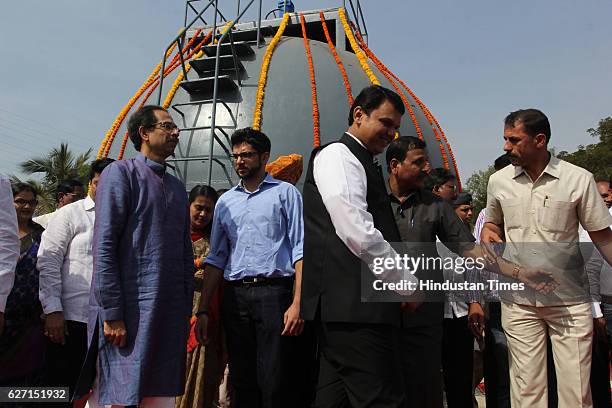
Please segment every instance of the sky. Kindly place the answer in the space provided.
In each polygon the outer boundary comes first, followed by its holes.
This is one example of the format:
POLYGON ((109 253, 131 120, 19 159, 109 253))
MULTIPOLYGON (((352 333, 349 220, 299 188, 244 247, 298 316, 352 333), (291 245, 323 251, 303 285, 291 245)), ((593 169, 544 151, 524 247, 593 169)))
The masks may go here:
MULTIPOLYGON (((502 151, 503 118, 512 110, 529 107, 539 108, 549 116, 552 128, 551 145, 557 150, 575 150, 578 145, 596 142, 585 131, 612 113, 612 2, 608 0, 514 0, 430 0, 426 1, 394 0, 364 0, 362 5, 369 34, 369 45, 383 63, 408 84, 438 119, 454 150, 461 176, 465 181, 473 172, 486 168, 502 151)), ((64 141, 78 154, 92 146, 95 154, 104 135, 123 106, 140 86, 160 59, 163 51, 183 24, 185 0, 54 0, 4 1, 0 18, 0 173, 20 175, 17 163, 44 154, 64 141)), ((343 1, 294 0, 296 11, 339 6, 343 1)), ((234 1, 222 0, 228 14, 235 11, 234 1)), ((264 9, 274 9, 277 1, 263 0, 264 9)))

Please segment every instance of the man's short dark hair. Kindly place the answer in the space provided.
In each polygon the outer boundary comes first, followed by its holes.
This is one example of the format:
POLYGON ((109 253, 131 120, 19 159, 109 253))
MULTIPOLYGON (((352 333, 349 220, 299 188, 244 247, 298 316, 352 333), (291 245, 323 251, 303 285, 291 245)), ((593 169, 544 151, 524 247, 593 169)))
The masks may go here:
POLYGON ((155 111, 161 110, 162 111, 167 112, 167 110, 160 106, 154 105, 146 105, 131 115, 128 122, 128 135, 134 146, 135 150, 140 151, 142 143, 142 140, 139 134, 140 125, 146 128, 152 127, 157 121, 155 114, 155 111))
POLYGON ((609 178, 605 176, 595 176, 594 179, 596 183, 598 183, 603 182, 608 183, 612 185, 612 178, 609 178))
POLYGON ((389 101, 394 107, 396 111, 403 115, 405 112, 405 108, 401 97, 394 91, 378 85, 372 85, 363 89, 355 99, 349 111, 348 123, 350 127, 354 120, 353 116, 355 108, 359 106, 368 115, 386 101, 389 101))
POLYGON ((470 205, 473 203, 473 199, 472 194, 466 191, 464 191, 459 193, 455 199, 452 204, 453 207, 456 208, 462 205, 470 205))
POLYGON ((71 179, 67 180, 61 181, 57 188, 56 193, 56 201, 59 202, 59 195, 60 193, 67 194, 74 193, 75 189, 81 187, 79 188, 83 189, 83 184, 78 180, 71 179))
POLYGON ((391 142, 386 151, 386 157, 387 168, 389 168, 391 160, 395 159, 401 162, 405 159, 407 152, 411 150, 422 149, 426 149, 426 143, 422 140, 416 137, 412 136, 401 136, 391 142))
POLYGON ((450 181, 455 181, 457 177, 448 170, 444 168, 436 168, 431 171, 425 179, 424 188, 428 190, 433 190, 437 186, 441 186, 450 181))
POLYGON ((28 183, 19 182, 17 183, 11 183, 11 187, 13 196, 15 196, 20 193, 24 191, 28 191, 32 193, 35 199, 38 195, 38 192, 36 188, 32 185, 28 183))
POLYGON ((260 155, 264 153, 269 153, 271 149, 271 144, 270 140, 263 132, 254 129, 250 127, 239 129, 234 132, 231 137, 231 147, 245 143, 251 145, 260 155))
POLYGON ((103 158, 93 161, 90 166, 89 179, 89 181, 93 180, 96 174, 101 174, 104 169, 110 164, 116 160, 109 158, 103 158))
POLYGON ((498 171, 502 169, 511 164, 508 154, 504 154, 495 159, 494 164, 494 168, 497 172, 498 171))
POLYGON ((545 114, 539 110, 531 108, 529 109, 523 109, 512 112, 505 118, 504 123, 505 126, 514 128, 520 123, 522 123, 524 129, 527 134, 533 137, 541 133, 546 136, 546 142, 549 142, 551 135, 551 130, 549 121, 545 114))

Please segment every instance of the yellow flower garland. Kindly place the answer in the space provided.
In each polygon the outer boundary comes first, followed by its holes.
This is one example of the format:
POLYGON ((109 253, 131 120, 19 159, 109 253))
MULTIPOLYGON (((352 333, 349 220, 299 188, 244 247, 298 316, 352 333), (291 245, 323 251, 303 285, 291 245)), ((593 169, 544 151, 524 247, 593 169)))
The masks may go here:
MULTIPOLYGON (((161 69, 162 61, 160 61, 140 88, 122 109, 110 128, 102 142, 96 157, 99 160, 105 152, 107 143, 115 136, 127 114, 132 107, 145 90, 154 82, 155 78, 160 70, 161 69)), ((176 46, 175 42, 166 54, 166 58, 169 57, 176 46)))
POLYGON ((352 48, 356 55, 364 71, 370 80, 372 84, 376 85, 380 85, 380 82, 374 74, 368 65, 366 56, 364 55, 356 41, 356 40, 350 28, 346 18, 345 12, 343 8, 339 8, 338 13, 346 35, 350 43, 352 48))
POLYGON ((268 46, 265 52, 261 68, 256 97, 256 102, 253 117, 253 129, 259 130, 261 129, 262 115, 262 109, 264 94, 264 90, 267 80, 267 75, 269 66, 273 51, 280 40, 289 20, 289 13, 285 13, 278 29, 275 35, 268 46))

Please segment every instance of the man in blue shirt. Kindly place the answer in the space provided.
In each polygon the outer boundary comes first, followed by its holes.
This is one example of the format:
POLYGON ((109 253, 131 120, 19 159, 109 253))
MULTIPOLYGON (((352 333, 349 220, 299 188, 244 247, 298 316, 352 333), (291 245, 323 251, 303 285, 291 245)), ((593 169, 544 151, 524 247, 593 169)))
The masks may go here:
POLYGON ((213 221, 209 255, 206 259, 197 332, 199 341, 205 344, 207 337, 209 303, 223 276, 224 284, 221 318, 226 330, 231 378, 235 389, 237 406, 262 407, 292 407, 287 398, 292 389, 287 383, 291 376, 287 375, 286 366, 290 359, 290 340, 284 336, 296 336, 302 332, 304 323, 300 317, 301 278, 303 250, 303 230, 302 199, 298 190, 291 184, 275 179, 265 172, 265 167, 270 155, 271 142, 265 134, 251 128, 236 130, 231 139, 235 171, 241 179, 240 183, 221 196, 216 205, 213 221))

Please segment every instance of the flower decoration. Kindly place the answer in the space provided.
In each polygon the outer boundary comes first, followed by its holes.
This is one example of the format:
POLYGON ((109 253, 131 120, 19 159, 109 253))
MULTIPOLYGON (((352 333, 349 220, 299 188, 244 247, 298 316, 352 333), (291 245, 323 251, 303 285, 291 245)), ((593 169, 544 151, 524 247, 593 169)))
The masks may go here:
POLYGON ((321 10, 320 15, 323 30, 329 47, 341 73, 346 90, 347 94, 349 107, 353 105, 353 98, 351 86, 348 77, 346 70, 342 61, 337 52, 336 48, 333 43, 330 36, 325 19, 324 14, 321 10))
POLYGON ((360 47, 375 65, 378 69, 387 79, 401 98, 415 127, 416 132, 419 138, 423 141, 423 134, 411 104, 409 102, 404 94, 399 87, 394 81, 388 68, 379 60, 373 55, 367 46, 358 30, 357 31, 351 21, 351 24, 355 30, 355 34, 359 42, 360 47))
MULTIPOLYGON (((189 60, 195 53, 199 51, 204 44, 212 37, 212 30, 184 57, 184 60, 189 60)), ((159 74, 151 85, 147 93, 143 98, 137 110, 143 107, 151 95, 158 86, 160 81, 159 74)), ((172 72, 181 65, 180 60, 177 53, 163 73, 164 78, 168 76, 172 72)), ((121 147, 117 159, 121 160, 125 152, 128 139, 128 132, 126 131, 123 138, 121 147)), ((190 49, 197 38, 201 30, 198 30, 183 49, 183 54, 190 49)), ((106 154, 108 156, 108 150, 106 154)))
MULTIPOLYGON (((461 183, 458 169, 452 149, 441 127, 435 117, 431 113, 428 108, 414 93, 403 81, 392 72, 386 68, 388 74, 396 80, 411 96, 415 102, 419 105, 429 122, 436 138, 440 145, 443 139, 444 144, 448 149, 456 176, 459 189, 461 189, 461 183), (442 136, 442 140, 440 140, 440 135, 442 136)), ((367 51, 370 57, 373 61, 375 60, 379 61, 373 53, 361 39, 363 45, 367 51)), ((445 149, 441 149, 442 156, 445 163, 445 168, 450 168, 445 149)), ((355 33, 360 36, 358 32, 355 33)))
POLYGON ((379 81, 370 68, 367 63, 367 58, 360 49, 350 28, 343 8, 339 8, 338 13, 346 35, 353 50, 358 58, 359 62, 367 76, 370 80, 372 84, 376 85, 380 85, 379 81))
POLYGON ((313 115, 313 137, 314 141, 313 144, 315 148, 320 146, 319 112, 318 107, 316 84, 312 55, 306 31, 305 20, 303 14, 300 14, 300 21, 304 44, 308 62, 311 88, 311 92, 313 115))
MULTIPOLYGON (((127 114, 136 101, 142 94, 153 82, 157 74, 161 70, 162 61, 160 61, 140 88, 122 109, 109 130, 106 134, 103 140, 96 157, 98 160, 102 157, 104 153, 110 149, 110 145, 127 114), (107 150, 107 145, 109 146, 107 150)), ((166 54, 167 59, 176 46, 176 42, 168 51, 166 54)))
POLYGON ((277 31, 270 43, 269 43, 264 55, 260 72, 256 96, 256 100, 253 118, 253 129, 257 130, 261 130, 263 100, 264 96, 264 90, 267 80, 267 75, 272 55, 275 48, 280 40, 289 20, 290 13, 285 13, 277 31))

